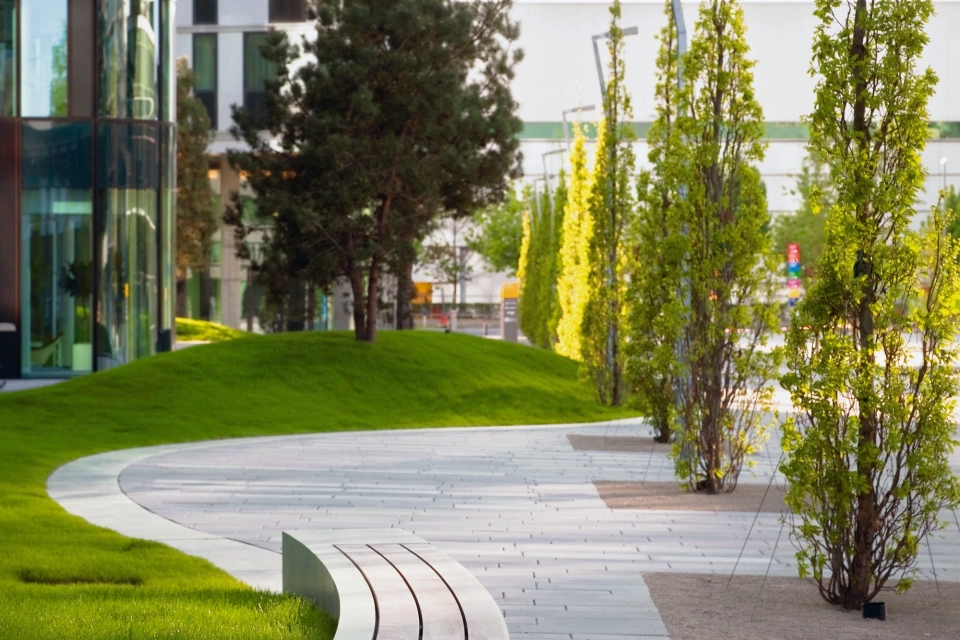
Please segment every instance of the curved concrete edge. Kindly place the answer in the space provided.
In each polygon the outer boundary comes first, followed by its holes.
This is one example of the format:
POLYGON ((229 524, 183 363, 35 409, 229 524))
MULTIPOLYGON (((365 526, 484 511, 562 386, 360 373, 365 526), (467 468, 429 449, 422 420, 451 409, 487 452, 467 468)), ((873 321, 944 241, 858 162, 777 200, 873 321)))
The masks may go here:
MULTIPOLYGON (((107 528, 129 537, 159 542, 191 555, 205 559, 253 588, 278 593, 282 592, 282 561, 281 554, 248 544, 186 527, 153 513, 129 498, 122 490, 119 483, 120 474, 129 466, 149 458, 165 454, 242 443, 247 444, 288 439, 375 433, 371 431, 357 431, 227 439, 137 448, 92 455, 65 464, 54 471, 47 481, 47 493, 69 513, 83 518, 94 525, 107 528)), ((637 417, 602 422, 492 427, 463 427, 404 429, 405 432, 459 431, 533 429, 562 429, 626 425, 638 422, 637 417)))

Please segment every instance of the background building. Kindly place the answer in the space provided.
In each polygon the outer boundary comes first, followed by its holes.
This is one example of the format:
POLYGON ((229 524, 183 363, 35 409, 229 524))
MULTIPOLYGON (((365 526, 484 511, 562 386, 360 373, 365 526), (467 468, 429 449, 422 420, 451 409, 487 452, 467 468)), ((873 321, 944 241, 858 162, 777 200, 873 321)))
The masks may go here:
POLYGON ((173 326, 172 288, 175 229, 175 94, 173 90, 173 0, 0 0, 0 378, 68 376, 112 367, 169 348, 173 326))

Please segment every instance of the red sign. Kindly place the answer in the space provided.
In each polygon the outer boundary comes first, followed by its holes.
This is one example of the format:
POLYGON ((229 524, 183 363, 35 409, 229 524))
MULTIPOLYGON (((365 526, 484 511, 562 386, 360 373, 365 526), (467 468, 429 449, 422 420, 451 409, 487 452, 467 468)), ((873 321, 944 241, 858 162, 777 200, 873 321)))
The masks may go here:
POLYGON ((799 244, 795 243, 789 243, 787 246, 787 261, 793 263, 800 263, 800 249, 799 244))

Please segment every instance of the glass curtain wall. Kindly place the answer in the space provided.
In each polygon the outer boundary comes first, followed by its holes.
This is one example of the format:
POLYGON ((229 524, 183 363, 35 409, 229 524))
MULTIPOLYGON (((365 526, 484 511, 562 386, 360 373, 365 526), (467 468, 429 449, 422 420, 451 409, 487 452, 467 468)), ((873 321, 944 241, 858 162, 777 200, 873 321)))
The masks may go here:
POLYGON ((0 117, 16 115, 16 35, 17 31, 16 18, 16 0, 0 0, 0 117))
POLYGON ((262 53, 262 47, 267 43, 268 33, 244 33, 244 108, 252 114, 257 115, 265 115, 266 107, 265 97, 266 89, 266 83, 276 78, 277 70, 275 64, 265 59, 262 53))
POLYGON ((92 347, 94 324, 93 284, 92 127, 91 123, 55 123, 48 121, 30 121, 23 123, 22 174, 22 325, 24 333, 22 344, 22 367, 24 375, 66 375, 92 371, 92 347))
POLYGON ((97 356, 99 371, 155 353, 158 327, 159 271, 158 256, 159 148, 158 127, 150 124, 109 123, 101 122, 98 126, 97 154, 98 220, 96 240, 99 251, 97 269, 99 285, 98 304, 103 311, 103 325, 98 327, 97 356))
POLYGON ((99 92, 100 98, 99 115, 103 117, 149 120, 157 119, 159 110, 158 81, 158 55, 160 48, 158 30, 160 25, 159 2, 152 0, 101 0, 99 5, 98 26, 99 49, 100 53, 99 92))
POLYGON ((218 39, 217 34, 194 34, 193 39, 193 68, 195 81, 194 94, 205 106, 211 122, 211 129, 218 129, 217 89, 218 39))
POLYGON ((22 96, 21 115, 28 117, 63 117, 67 115, 67 73, 68 69, 67 58, 68 47, 67 36, 67 0, 31 0, 21 2, 21 35, 22 47, 20 63, 22 96))

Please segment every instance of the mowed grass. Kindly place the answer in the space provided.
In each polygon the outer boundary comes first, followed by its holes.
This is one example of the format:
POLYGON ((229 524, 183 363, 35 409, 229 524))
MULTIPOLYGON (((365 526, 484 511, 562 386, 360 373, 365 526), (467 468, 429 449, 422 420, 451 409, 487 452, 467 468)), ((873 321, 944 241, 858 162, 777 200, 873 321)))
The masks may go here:
POLYGON ((233 340, 162 355, 44 389, 0 395, 0 638, 42 640, 119 638, 270 639, 330 638, 332 622, 298 599, 255 592, 204 561, 154 543, 129 539, 67 514, 45 494, 45 480, 54 469, 71 460, 103 451, 158 444, 221 438, 351 430, 593 421, 621 417, 627 414, 596 405, 590 391, 578 383, 575 363, 541 350, 454 334, 382 332, 376 345, 357 343, 345 333, 291 334, 233 340))
POLYGON ((183 318, 176 318, 177 340, 185 342, 218 342, 251 336, 252 334, 217 323, 183 318))

